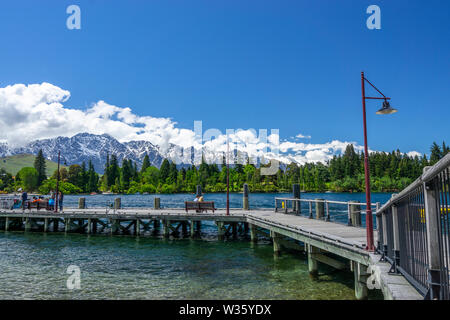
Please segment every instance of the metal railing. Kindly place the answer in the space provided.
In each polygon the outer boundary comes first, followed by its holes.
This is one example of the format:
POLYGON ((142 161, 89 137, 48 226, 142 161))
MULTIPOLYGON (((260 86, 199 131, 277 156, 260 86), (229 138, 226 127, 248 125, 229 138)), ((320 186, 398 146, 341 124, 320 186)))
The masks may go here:
MULTIPOLYGON (((275 212, 281 212, 287 214, 292 214, 304 216, 311 218, 321 219, 327 221, 335 222, 355 226, 365 226, 365 221, 360 217, 367 212, 361 207, 366 207, 366 203, 338 201, 322 199, 309 199, 287 198, 275 198, 275 212)), ((378 203, 372 203, 373 207, 379 208, 380 204, 378 203)))
POLYGON ((450 244, 449 237, 450 222, 449 218, 450 206, 450 153, 432 167, 426 167, 423 174, 415 181, 401 192, 393 195, 391 199, 376 212, 378 231, 378 250, 382 255, 382 260, 392 263, 390 273, 401 273, 426 299, 450 299, 449 292, 449 262, 450 244))

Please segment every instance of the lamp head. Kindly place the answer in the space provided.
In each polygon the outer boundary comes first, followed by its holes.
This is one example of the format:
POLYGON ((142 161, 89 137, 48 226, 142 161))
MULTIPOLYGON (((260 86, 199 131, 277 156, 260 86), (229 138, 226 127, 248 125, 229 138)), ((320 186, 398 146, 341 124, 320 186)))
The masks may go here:
POLYGON ((392 114, 397 112, 398 110, 391 107, 389 102, 386 100, 384 100, 382 107, 382 108, 377 111, 376 114, 392 114))

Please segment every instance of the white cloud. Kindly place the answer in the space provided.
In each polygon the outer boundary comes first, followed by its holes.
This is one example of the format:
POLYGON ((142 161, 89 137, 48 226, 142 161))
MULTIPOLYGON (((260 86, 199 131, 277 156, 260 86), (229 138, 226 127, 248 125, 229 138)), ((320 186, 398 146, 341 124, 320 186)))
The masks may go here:
MULTIPOLYGON (((27 85, 21 84, 11 85, 0 89, 0 141, 5 141, 12 146, 20 146, 34 140, 64 136, 70 137, 76 134, 84 132, 95 134, 109 134, 122 142, 134 140, 145 140, 159 146, 163 152, 172 144, 186 148, 193 146, 198 149, 202 146, 196 141, 194 131, 177 127, 177 123, 169 118, 159 118, 148 116, 141 116, 134 114, 131 108, 111 105, 102 100, 95 103, 85 110, 73 109, 65 105, 70 97, 70 92, 49 83, 27 85)), ((278 145, 280 138, 277 132, 267 133, 267 139, 263 139, 262 131, 249 130, 238 130, 229 135, 230 142, 236 144, 240 150, 254 157, 260 157, 264 155, 266 159, 272 157, 285 162, 295 161, 299 163, 325 161, 330 159, 335 153, 342 153, 350 142, 344 142, 336 140, 321 144, 304 143, 284 140, 278 145), (280 152, 279 156, 274 154, 277 146, 280 152)), ((220 134, 211 140, 204 143, 203 147, 220 157, 226 150, 226 134, 220 134)), ((353 142, 356 150, 362 151, 362 147, 353 142)), ((312 137, 298 134, 295 139, 312 137)))
POLYGON ((411 151, 406 154, 410 157, 414 157, 416 156, 421 157, 422 155, 422 154, 416 151, 411 151))
POLYGON ((311 139, 311 135, 304 135, 300 133, 299 134, 295 136, 295 138, 302 139, 311 139))

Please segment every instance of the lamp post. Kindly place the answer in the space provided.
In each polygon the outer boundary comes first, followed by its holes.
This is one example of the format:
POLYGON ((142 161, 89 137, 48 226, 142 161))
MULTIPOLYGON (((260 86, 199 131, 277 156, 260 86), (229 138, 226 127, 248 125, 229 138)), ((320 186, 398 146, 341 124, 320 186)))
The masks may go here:
POLYGON ((229 153, 229 146, 228 135, 227 137, 227 154, 226 158, 227 174, 227 190, 226 207, 226 215, 229 216, 229 209, 230 211, 229 202, 229 159, 228 161, 229 153))
POLYGON ((365 177, 366 199, 366 231, 367 243, 366 250, 371 251, 371 252, 375 251, 374 243, 373 230, 373 220, 371 206, 370 178, 369 162, 368 157, 367 129, 366 122, 366 99, 384 100, 383 103, 382 108, 375 113, 378 114, 391 114, 397 112, 397 110, 390 107, 388 100, 391 98, 385 96, 381 91, 376 88, 370 81, 366 79, 363 72, 361 72, 362 100, 363 117, 364 139, 364 161, 365 177), (384 97, 367 97, 365 94, 365 82, 372 86, 375 90, 384 97))

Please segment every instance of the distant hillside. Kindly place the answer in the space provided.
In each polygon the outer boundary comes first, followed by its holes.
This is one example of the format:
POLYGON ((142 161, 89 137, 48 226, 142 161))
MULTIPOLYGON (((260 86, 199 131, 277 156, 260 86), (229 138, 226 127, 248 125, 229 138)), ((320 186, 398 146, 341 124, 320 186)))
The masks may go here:
MULTIPOLYGON (((20 154, 18 155, 9 156, 0 158, 0 168, 2 168, 13 175, 16 175, 18 171, 24 167, 33 167, 34 165, 35 155, 27 154, 20 154)), ((51 176, 56 169, 57 171, 57 163, 46 159, 47 176, 51 176)), ((62 164, 61 167, 65 167, 62 164)))

